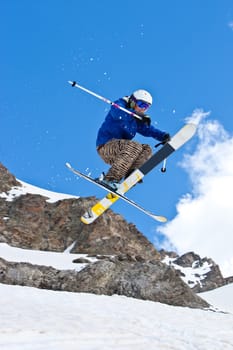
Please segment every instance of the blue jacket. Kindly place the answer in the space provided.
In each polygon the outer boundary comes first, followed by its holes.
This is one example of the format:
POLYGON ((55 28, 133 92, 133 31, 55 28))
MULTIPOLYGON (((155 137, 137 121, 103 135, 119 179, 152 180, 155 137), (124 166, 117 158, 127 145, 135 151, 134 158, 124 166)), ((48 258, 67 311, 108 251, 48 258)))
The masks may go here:
MULTIPOLYGON (((106 143, 112 139, 126 139, 131 140, 138 133, 144 136, 154 138, 159 141, 163 141, 166 132, 161 131, 157 129, 151 125, 148 125, 139 120, 138 120, 129 114, 113 106, 112 106, 98 132, 96 143, 97 147, 106 143)), ((122 98, 114 102, 118 105, 128 109, 134 113, 134 110, 127 108, 127 101, 122 98)))

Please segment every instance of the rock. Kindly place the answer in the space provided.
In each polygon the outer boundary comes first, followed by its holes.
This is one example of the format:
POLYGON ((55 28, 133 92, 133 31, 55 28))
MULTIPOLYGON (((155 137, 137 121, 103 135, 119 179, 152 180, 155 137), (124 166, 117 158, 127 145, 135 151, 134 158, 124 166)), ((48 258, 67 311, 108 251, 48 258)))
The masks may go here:
MULTIPOLYGON (((222 286, 226 284, 226 281, 222 275, 219 267, 212 259, 208 258, 202 258, 198 255, 193 252, 189 252, 174 260, 173 263, 186 268, 192 268, 194 273, 198 269, 204 267, 208 267, 208 271, 206 273, 204 268, 204 274, 196 273, 195 276, 200 279, 200 283, 195 284, 192 289, 194 291, 197 293, 205 292, 222 286)), ((180 272, 181 276, 183 274, 180 272)), ((184 272, 183 275, 184 277, 184 272)))
POLYGON ((56 290, 75 292, 83 292, 110 295, 116 294, 146 300, 155 301, 172 305, 189 307, 194 308, 205 308, 209 306, 207 302, 203 300, 192 291, 177 275, 175 270, 160 262, 155 263, 124 261, 117 260, 113 261, 103 260, 90 264, 85 268, 79 272, 71 270, 67 271, 59 271, 51 267, 40 266, 36 266, 26 263, 13 263, 0 259, 0 283, 14 284, 56 290))
MULTIPOLYGON (((73 244, 72 253, 99 254, 105 255, 118 254, 122 254, 137 255, 152 259, 160 257, 154 246, 136 229, 135 225, 127 223, 121 216, 109 210, 92 225, 85 225, 80 221, 80 217, 87 208, 96 203, 97 197, 90 197, 74 199, 68 199, 52 203, 47 203, 47 198, 36 194, 26 194, 15 198, 13 201, 6 201, 5 198, 0 198, 0 241, 18 247, 32 249, 54 251, 63 251, 73 244)), ((0 169, 1 178, 0 181, 0 190, 7 192, 14 186, 22 187, 21 185, 9 171, 1 164, 0 169)))
POLYGON ((21 185, 16 179, 14 175, 12 175, 4 165, 0 163, 0 193, 4 192, 8 192, 13 187, 17 186, 21 186, 21 185))
POLYGON ((196 263, 199 267, 201 263, 202 265, 202 261, 199 255, 198 255, 193 252, 188 252, 177 258, 174 262, 175 263, 183 267, 192 267, 194 263, 196 263))
POLYGON ((91 261, 85 258, 79 258, 75 259, 71 262, 79 264, 82 263, 82 264, 85 263, 90 263, 91 261))
MULTIPOLYGON (((87 259, 79 259, 74 262, 89 264, 86 268, 79 272, 71 271, 59 271, 55 269, 43 266, 35 266, 24 263, 10 263, 1 259, 0 264, 1 272, 0 281, 4 283, 25 285, 56 290, 64 290, 78 292, 90 292, 109 295, 118 294, 162 302, 170 304, 194 307, 205 307, 205 303, 193 293, 189 287, 179 278, 179 272, 159 261, 168 254, 173 259, 182 266, 198 266, 206 262, 193 252, 179 257, 173 252, 157 251, 150 241, 132 224, 127 222, 120 215, 109 210, 91 225, 85 225, 80 221, 80 217, 87 208, 97 202, 97 197, 92 197, 67 199, 52 203, 48 203, 46 197, 34 194, 28 194, 17 196, 10 202, 3 197, 13 188, 22 186, 4 166, 0 164, 0 218, 0 241, 16 247, 38 250, 62 252, 68 248, 71 253, 88 254, 88 257, 95 256, 99 261, 93 264, 87 259)), ((202 284, 202 291, 219 286, 223 283, 228 283, 223 278, 217 265, 213 262, 208 260, 212 267, 202 284)), ((199 292, 201 287, 196 285, 193 290, 199 292)))

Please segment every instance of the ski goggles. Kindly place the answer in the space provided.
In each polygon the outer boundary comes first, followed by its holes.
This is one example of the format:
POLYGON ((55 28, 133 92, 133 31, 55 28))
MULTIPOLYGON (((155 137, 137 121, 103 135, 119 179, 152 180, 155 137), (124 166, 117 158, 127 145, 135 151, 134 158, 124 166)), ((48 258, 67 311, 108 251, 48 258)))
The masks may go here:
POLYGON ((138 100, 134 102, 136 103, 136 104, 139 108, 143 109, 147 109, 151 106, 150 105, 148 102, 140 101, 142 100, 138 100))
POLYGON ((148 109, 151 105, 150 103, 140 100, 136 100, 134 97, 133 100, 138 107, 142 109, 148 109))

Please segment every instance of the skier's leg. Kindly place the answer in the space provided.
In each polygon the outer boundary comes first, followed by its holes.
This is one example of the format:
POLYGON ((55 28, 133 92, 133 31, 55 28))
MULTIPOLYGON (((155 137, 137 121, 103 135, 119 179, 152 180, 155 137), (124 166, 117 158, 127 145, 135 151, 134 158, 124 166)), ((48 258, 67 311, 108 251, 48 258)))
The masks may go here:
MULTIPOLYGON (((152 150, 150 146, 146 144, 142 144, 142 151, 140 154, 131 166, 127 173, 126 172, 125 178, 126 178, 136 169, 140 168, 152 155, 152 150)), ((142 183, 143 181, 141 180, 137 183, 142 183)))
POLYGON ((152 150, 150 146, 146 144, 142 144, 142 151, 133 163, 130 169, 132 169, 132 170, 140 168, 152 155, 152 150))
POLYGON ((142 152, 143 148, 141 144, 137 142, 129 140, 112 140, 98 149, 98 152, 101 157, 106 163, 111 165, 111 167, 105 176, 104 180, 110 181, 114 181, 119 182, 123 178, 124 178, 127 173, 133 164, 142 152))

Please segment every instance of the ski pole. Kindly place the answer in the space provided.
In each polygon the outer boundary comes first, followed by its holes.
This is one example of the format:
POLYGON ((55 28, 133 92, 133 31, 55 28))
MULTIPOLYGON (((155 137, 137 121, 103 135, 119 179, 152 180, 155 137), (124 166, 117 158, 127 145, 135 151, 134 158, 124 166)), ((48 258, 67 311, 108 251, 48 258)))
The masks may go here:
POLYGON ((140 120, 142 120, 142 117, 137 114, 130 111, 121 106, 120 106, 114 102, 100 95, 99 95, 92 91, 78 84, 77 82, 73 81, 68 81, 72 86, 80 89, 88 93, 105 102, 123 111, 136 118, 140 120))
POLYGON ((163 162, 163 165, 161 169, 161 172, 164 172, 162 173, 166 172, 166 163, 167 159, 165 158, 163 162))

